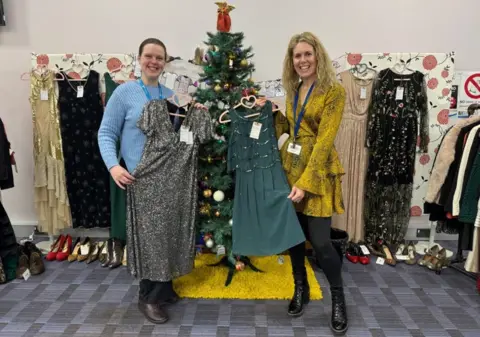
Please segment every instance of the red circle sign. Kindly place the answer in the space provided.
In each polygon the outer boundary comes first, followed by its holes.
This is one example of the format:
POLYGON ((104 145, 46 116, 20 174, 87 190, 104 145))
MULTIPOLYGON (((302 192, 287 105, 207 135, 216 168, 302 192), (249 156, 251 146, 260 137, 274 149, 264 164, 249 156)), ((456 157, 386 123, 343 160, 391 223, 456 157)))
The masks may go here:
POLYGON ((480 99, 480 85, 476 82, 477 78, 480 79, 480 73, 478 73, 470 76, 465 80, 464 89, 467 96, 473 99, 480 99), (476 95, 472 94, 469 90, 468 88, 470 84, 474 86, 478 91, 479 93, 476 95))

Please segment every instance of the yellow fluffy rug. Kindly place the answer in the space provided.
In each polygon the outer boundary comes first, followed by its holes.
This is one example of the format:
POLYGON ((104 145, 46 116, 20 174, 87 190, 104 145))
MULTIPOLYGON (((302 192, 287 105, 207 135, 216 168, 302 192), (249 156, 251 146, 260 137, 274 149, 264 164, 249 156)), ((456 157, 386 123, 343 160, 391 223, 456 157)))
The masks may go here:
MULTIPOLYGON (((212 254, 201 254, 196 257, 195 264, 195 268, 192 273, 179 278, 174 281, 174 288, 180 297, 189 298, 222 299, 290 299, 293 293, 294 289, 290 258, 288 255, 283 257, 283 264, 279 262, 278 256, 258 257, 252 257, 251 261, 254 266, 263 271, 263 273, 255 272, 248 267, 244 270, 235 272, 231 283, 228 287, 224 287, 228 272, 228 268, 224 266, 210 267, 209 264, 213 264, 219 261, 216 255, 212 254)), ((322 295, 321 290, 310 264, 306 260, 307 275, 311 290, 311 300, 322 300, 322 295)))

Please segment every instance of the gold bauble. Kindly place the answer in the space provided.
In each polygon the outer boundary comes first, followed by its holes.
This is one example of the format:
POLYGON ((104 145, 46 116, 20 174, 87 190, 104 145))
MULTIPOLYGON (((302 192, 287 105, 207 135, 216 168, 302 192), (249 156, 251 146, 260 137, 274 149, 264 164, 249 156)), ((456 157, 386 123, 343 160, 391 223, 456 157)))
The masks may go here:
POLYGON ((230 88, 230 84, 229 83, 225 83, 223 87, 225 89, 223 90, 228 90, 230 88))
POLYGON ((244 67, 248 66, 248 62, 247 59, 242 59, 240 63, 240 65, 244 67))
POLYGON ((199 214, 205 215, 209 215, 210 213, 210 205, 208 204, 204 204, 206 205, 201 206, 199 212, 201 213, 199 214))
POLYGON ((241 271, 245 269, 245 264, 241 261, 237 261, 235 265, 235 267, 237 271, 241 271))
POLYGON ((254 79, 253 78, 249 78, 248 80, 249 84, 253 84, 254 83, 254 79))
POLYGON ((209 164, 213 163, 213 158, 209 156, 207 157, 207 161, 209 164))
POLYGON ((217 217, 220 217, 221 215, 220 211, 217 210, 215 213, 216 218, 217 217))
POLYGON ((203 191, 203 196, 206 198, 210 198, 212 195, 212 190, 208 189, 207 189, 203 191))
POLYGON ((222 89, 222 87, 218 84, 214 87, 214 91, 216 92, 220 92, 222 89))
POLYGON ((204 181, 208 181, 209 177, 208 179, 208 176, 204 176, 203 179, 204 181))
POLYGON ((252 88, 251 90, 251 94, 253 95, 257 95, 258 93, 258 91, 257 90, 252 88))

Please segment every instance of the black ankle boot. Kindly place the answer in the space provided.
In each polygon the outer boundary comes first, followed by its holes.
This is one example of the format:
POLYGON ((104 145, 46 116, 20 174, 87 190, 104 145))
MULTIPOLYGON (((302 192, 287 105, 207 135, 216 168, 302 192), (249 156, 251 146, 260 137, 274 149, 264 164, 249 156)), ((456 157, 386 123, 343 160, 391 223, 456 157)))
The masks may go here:
POLYGON ((343 335, 347 332, 348 328, 348 322, 347 313, 344 294, 343 287, 336 287, 331 289, 332 309, 332 314, 331 319, 330 326, 335 335, 343 335))
POLYGON ((305 274, 301 275, 294 275, 295 287, 293 296, 288 308, 288 315, 295 317, 301 316, 304 311, 304 306, 309 303, 310 297, 310 290, 308 282, 305 274))

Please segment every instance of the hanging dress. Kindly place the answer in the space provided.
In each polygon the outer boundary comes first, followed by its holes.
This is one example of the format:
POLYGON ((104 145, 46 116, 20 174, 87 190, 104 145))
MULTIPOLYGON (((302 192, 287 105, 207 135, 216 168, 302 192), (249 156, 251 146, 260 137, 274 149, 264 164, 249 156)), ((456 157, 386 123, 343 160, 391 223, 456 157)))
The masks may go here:
POLYGON ((355 78, 351 71, 347 70, 339 74, 341 81, 346 93, 346 100, 342 120, 336 137, 335 144, 340 160, 345 171, 345 174, 342 180, 342 188, 345 211, 343 214, 334 214, 332 218, 332 226, 347 232, 351 241, 355 242, 362 241, 364 237, 364 220, 363 216, 364 206, 364 189, 367 166, 368 151, 365 146, 368 109, 372 94, 373 80, 364 80, 355 78))
MULTIPOLYGON (((124 241, 126 240, 126 192, 118 186, 110 175, 110 194, 111 216, 111 220, 110 237, 124 241)), ((108 101, 114 91, 118 86, 120 85, 113 80, 107 71, 104 75, 106 89, 105 98, 105 105, 108 104, 108 101)), ((117 145, 117 152, 120 156, 120 139, 117 145)), ((120 161, 120 165, 125 168, 127 167, 121 158, 120 161)))
POLYGON ((128 267, 132 275, 139 279, 166 282, 191 272, 194 266, 195 225, 197 218, 198 181, 197 179, 198 151, 200 145, 210 140, 213 134, 213 125, 209 113, 202 110, 190 109, 181 125, 188 127, 192 133, 192 145, 180 141, 180 133, 176 131, 170 119, 166 100, 151 100, 145 106, 137 125, 146 134, 146 141, 141 160, 132 173, 135 178, 134 184, 127 185, 127 255, 128 267))
POLYGON ((275 132, 271 102, 267 102, 263 108, 259 110, 259 116, 255 118, 242 117, 252 113, 252 109, 240 108, 229 112, 231 123, 228 154, 228 170, 235 172, 235 195, 233 208, 232 249, 233 254, 249 256, 267 256, 281 253, 306 240, 291 200, 287 198, 291 191, 281 163, 277 140, 275 132), (257 127, 258 139, 251 137, 252 128, 257 127))
POLYGON ((49 71, 43 74, 31 72, 30 76, 31 80, 29 101, 31 105, 33 125, 34 151, 34 203, 40 231, 55 235, 64 229, 72 226, 72 221, 70 207, 65 178, 64 157, 62 146, 62 138, 60 132, 59 115, 54 77, 54 72, 49 71))
POLYGON ((424 152, 428 151, 428 137, 429 131, 427 97, 423 74, 417 71, 411 74, 398 74, 389 69, 385 69, 380 72, 374 84, 374 89, 368 117, 367 132, 367 145, 369 149, 368 167, 365 188, 365 238, 368 243, 372 243, 379 239, 383 239, 394 245, 403 239, 408 228, 410 217, 410 210, 413 188, 417 140, 419 133, 420 139, 420 150, 424 152))
POLYGON ((59 99, 60 121, 68 196, 70 203, 73 228, 105 228, 110 226, 109 173, 105 166, 100 154, 97 136, 103 114, 103 106, 99 90, 99 74, 91 69, 87 78, 80 81, 75 81, 64 72, 65 80, 58 81, 59 91, 59 99))

